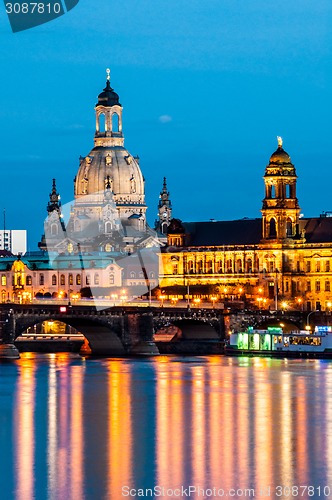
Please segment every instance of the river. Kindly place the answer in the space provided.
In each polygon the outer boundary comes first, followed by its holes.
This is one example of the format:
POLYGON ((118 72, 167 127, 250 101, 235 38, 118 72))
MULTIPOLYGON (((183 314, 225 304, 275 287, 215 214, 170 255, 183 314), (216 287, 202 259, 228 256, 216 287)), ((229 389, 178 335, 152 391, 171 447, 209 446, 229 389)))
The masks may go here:
POLYGON ((279 360, 266 358, 192 357, 160 357, 152 359, 84 359, 68 354, 45 355, 24 353, 19 361, 0 365, 0 454, 1 500, 65 499, 180 498, 219 498, 223 496, 238 498, 251 496, 277 498, 332 498, 332 362, 321 360, 279 360), (294 495, 295 488, 306 487, 294 495))

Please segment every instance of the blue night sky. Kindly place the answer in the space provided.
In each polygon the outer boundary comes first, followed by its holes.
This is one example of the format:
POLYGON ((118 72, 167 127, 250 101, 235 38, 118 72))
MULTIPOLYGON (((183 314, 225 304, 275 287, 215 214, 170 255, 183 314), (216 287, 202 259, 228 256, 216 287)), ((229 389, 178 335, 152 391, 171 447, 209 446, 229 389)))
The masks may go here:
POLYGON ((56 20, 25 32, 12 34, 3 5, 0 12, 1 54, 0 106, 1 158, 1 205, 7 209, 7 227, 29 230, 29 249, 34 250, 41 235, 52 178, 56 177, 63 204, 73 199, 73 179, 77 171, 79 155, 87 155, 92 148, 95 123, 94 110, 97 95, 105 85, 105 67, 111 67, 111 84, 119 94, 124 110, 125 145, 132 154, 140 156, 142 170, 145 177, 149 222, 153 223, 163 176, 166 175, 173 204, 173 216, 186 221, 259 217, 264 191, 262 177, 270 156, 277 146, 276 135, 282 135, 285 147, 297 169, 299 202, 304 216, 313 216, 332 209, 330 194, 332 184, 331 161, 332 43, 332 3, 327 0, 251 0, 167 0, 81 0, 77 7, 56 20))

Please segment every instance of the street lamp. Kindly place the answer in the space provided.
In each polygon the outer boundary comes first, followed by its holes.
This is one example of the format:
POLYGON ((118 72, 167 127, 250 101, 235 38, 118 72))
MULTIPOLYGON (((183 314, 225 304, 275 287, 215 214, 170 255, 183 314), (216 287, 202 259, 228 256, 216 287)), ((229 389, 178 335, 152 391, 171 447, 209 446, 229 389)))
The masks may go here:
POLYGON ((199 298, 195 298, 194 300, 194 304, 195 303, 198 308, 201 301, 201 299, 199 298))
POLYGON ((217 297, 216 296, 212 296, 211 298, 213 310, 215 307, 215 302, 217 301, 217 297))
POLYGON ((307 316, 306 325, 306 330, 310 331, 311 329, 309 321, 310 315, 315 313, 319 311, 318 310, 314 310, 310 312, 309 312, 307 316))
POLYGON ((161 300, 161 306, 163 309, 164 301, 166 299, 166 295, 159 295, 159 299, 161 300))

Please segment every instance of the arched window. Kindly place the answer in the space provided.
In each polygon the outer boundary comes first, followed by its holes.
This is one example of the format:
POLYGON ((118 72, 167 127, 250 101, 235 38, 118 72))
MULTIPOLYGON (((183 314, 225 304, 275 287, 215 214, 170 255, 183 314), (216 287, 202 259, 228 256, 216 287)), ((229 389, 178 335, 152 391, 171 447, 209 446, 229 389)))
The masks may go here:
POLYGON ((109 284, 112 285, 114 284, 114 275, 115 274, 111 273, 109 275, 109 284))
POLYGON ((113 113, 112 116, 112 132, 119 132, 119 117, 117 113, 113 113))
POLYGON ((94 283, 95 285, 99 285, 100 281, 99 275, 97 272, 94 276, 94 283))
POLYGON ((271 198, 276 198, 276 187, 275 185, 271 185, 271 189, 270 194, 271 192, 271 198))
POLYGON ((51 226, 51 233, 52 237, 53 235, 57 235, 58 233, 58 225, 54 223, 51 226))
POLYGON ((53 286, 57 285, 57 277, 54 273, 54 275, 52 275, 52 284, 53 286))
POLYGON ((112 229, 112 225, 111 222, 107 221, 105 224, 105 233, 107 234, 111 233, 112 229))
POLYGON ((65 275, 63 274, 61 274, 60 279, 60 285, 65 285, 65 275))
POLYGON ((130 272, 130 277, 131 279, 135 279, 136 277, 136 273, 133 271, 130 272))
POLYGON ((86 275, 86 285, 90 285, 91 283, 90 275, 86 275))
POLYGON ((242 261, 241 259, 237 259, 236 265, 237 269, 238 274, 239 273, 242 273, 243 269, 242 271, 242 261))
POLYGON ((69 280, 68 281, 69 285, 73 285, 73 274, 69 274, 69 280))
POLYGON ((269 223, 269 237, 272 238, 276 238, 277 235, 276 230, 276 222, 274 218, 272 218, 269 223))
POLYGON ((228 259, 226 263, 227 274, 228 273, 232 273, 233 271, 232 260, 230 259, 228 259))
POLYGON ((247 273, 251 273, 252 271, 252 259, 250 258, 246 260, 246 271, 247 273))
POLYGON ((150 278, 153 279, 155 278, 155 273, 154 272, 150 272, 150 278))
POLYGON ((2 275, 1 278, 1 284, 2 286, 6 286, 7 282, 7 280, 6 275, 2 275))
POLYGON ((200 274, 203 272, 203 264, 202 260, 198 260, 197 263, 197 273, 200 274))
POLYGON ((1 299, 3 303, 6 302, 6 291, 4 290, 2 290, 1 295, 1 299))
POLYGON ((81 285, 81 276, 82 275, 78 274, 76 276, 76 285, 81 285))
POLYGON ((103 113, 99 115, 99 132, 105 132, 106 130, 106 125, 105 114, 103 113))
POLYGON ((44 285, 44 274, 40 274, 39 277, 39 285, 44 285))
POLYGON ((193 261, 189 260, 191 261, 188 261, 188 273, 191 274, 193 273, 193 261))
POLYGON ((287 198, 291 198, 291 186, 288 184, 286 184, 285 187, 285 197, 287 198))
POLYGON ((32 284, 32 277, 33 276, 30 275, 26 276, 26 284, 27 286, 31 286, 32 284))
POLYGON ((286 222, 286 236, 288 237, 292 236, 293 233, 292 228, 292 221, 289 217, 286 222))
POLYGON ((173 264, 173 275, 177 275, 178 273, 178 264, 176 263, 177 264, 173 264))

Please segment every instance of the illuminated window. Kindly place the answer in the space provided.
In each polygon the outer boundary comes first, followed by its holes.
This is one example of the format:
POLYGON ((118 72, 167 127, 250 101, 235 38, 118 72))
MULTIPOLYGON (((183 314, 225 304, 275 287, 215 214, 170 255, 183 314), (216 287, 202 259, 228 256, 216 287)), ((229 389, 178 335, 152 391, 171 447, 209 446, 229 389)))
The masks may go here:
POLYGON ((68 281, 69 285, 73 285, 73 274, 69 274, 69 280, 68 281))
POLYGON ((1 278, 1 284, 2 286, 6 286, 7 282, 7 280, 6 275, 2 275, 1 278))
POLYGON ((82 275, 78 274, 76 276, 76 285, 81 285, 81 276, 82 275))
POLYGON ((321 268, 320 263, 320 261, 316 261, 316 272, 320 272, 321 268))
POLYGON ((203 264, 202 260, 199 260, 197 263, 197 273, 200 274, 203 272, 203 264))
POLYGON ((44 274, 40 274, 39 277, 39 285, 44 285, 44 274))
POLYGON ((57 277, 54 273, 54 275, 52 275, 52 283, 53 287, 55 285, 57 285, 57 277))
POLYGON ((30 275, 29 274, 26 278, 26 284, 27 286, 31 286, 32 284, 32 276, 30 275))
POLYGON ((65 275, 63 274, 61 274, 60 279, 60 285, 65 285, 65 275))
POLYGON ((99 285, 100 282, 99 275, 97 272, 94 276, 94 283, 95 285, 99 285))
POLYGON ((177 275, 178 273, 178 264, 174 264, 173 267, 173 275, 177 275))

